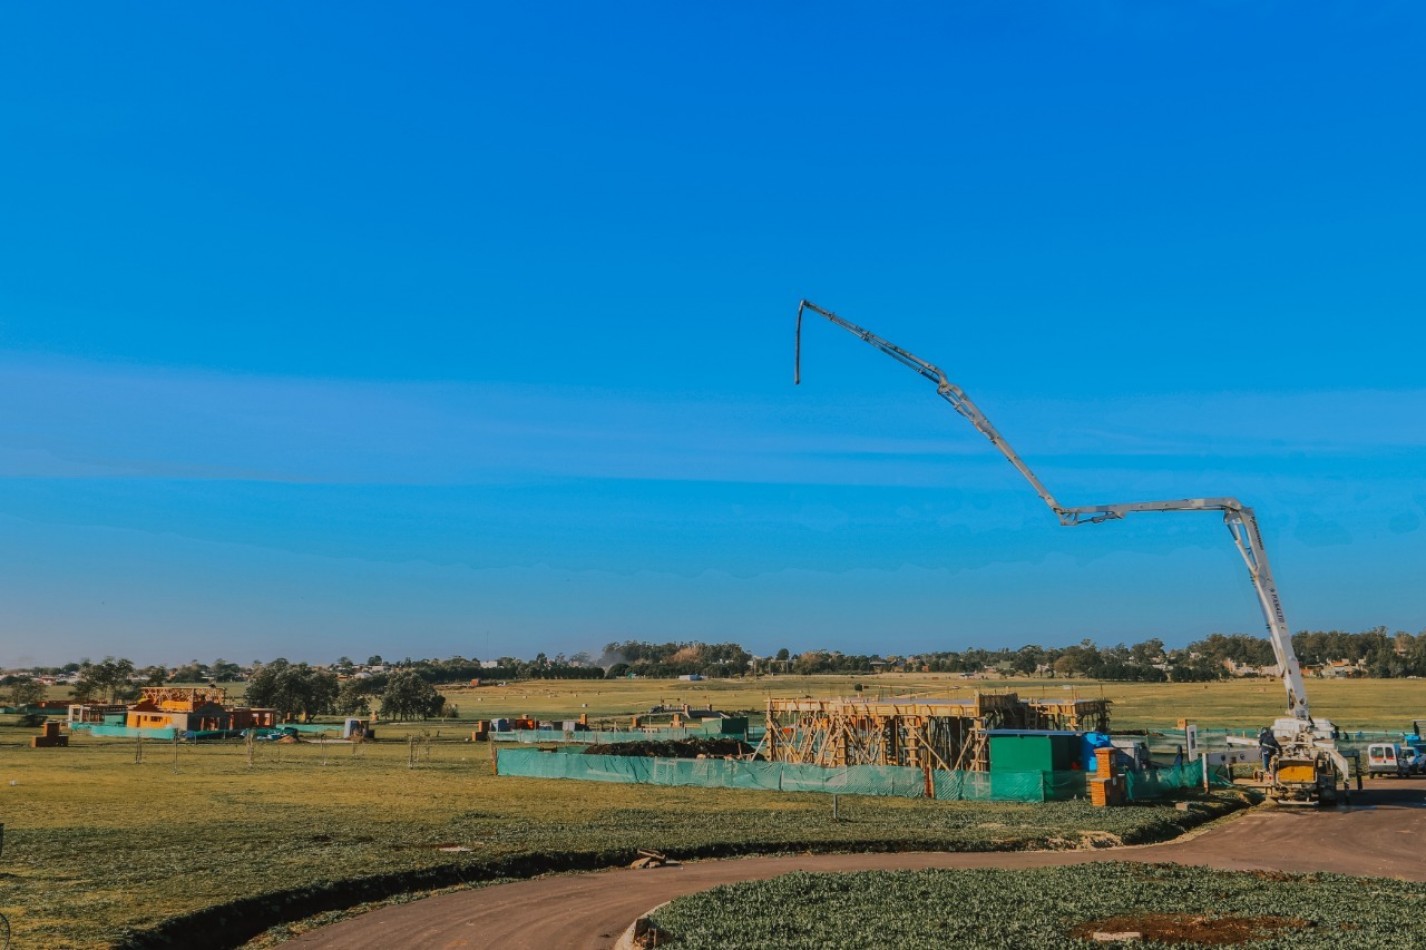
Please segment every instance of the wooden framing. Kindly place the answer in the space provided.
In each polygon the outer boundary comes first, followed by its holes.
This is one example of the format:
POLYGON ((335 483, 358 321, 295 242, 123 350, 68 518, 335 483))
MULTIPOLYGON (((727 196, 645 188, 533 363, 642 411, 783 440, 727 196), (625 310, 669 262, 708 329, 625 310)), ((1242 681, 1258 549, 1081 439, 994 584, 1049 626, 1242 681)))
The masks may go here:
POLYGON ((1109 732, 1109 699, 1083 699, 1061 700, 1033 699, 1025 701, 1031 714, 1025 728, 1061 730, 1080 732, 1092 731, 1099 732, 1109 732))
POLYGON ((941 770, 987 771, 989 767, 987 731, 1000 728, 1052 729, 1106 729, 1108 724, 1108 700, 1021 700, 1015 693, 977 693, 966 699, 768 699, 766 731, 759 750, 768 760, 833 767, 856 765, 892 765, 941 770))
POLYGON ((188 687, 180 686, 146 686, 141 688, 142 701, 147 701, 162 709, 190 711, 205 705, 224 705, 226 701, 226 691, 223 687, 209 686, 188 687))

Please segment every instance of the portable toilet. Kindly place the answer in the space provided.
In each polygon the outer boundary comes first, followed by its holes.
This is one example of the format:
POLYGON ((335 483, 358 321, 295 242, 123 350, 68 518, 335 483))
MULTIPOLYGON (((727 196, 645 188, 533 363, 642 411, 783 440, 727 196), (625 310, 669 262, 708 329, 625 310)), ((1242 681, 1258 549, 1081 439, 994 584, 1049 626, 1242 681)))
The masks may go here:
POLYGON ((374 738, 374 734, 369 725, 369 721, 357 718, 345 718, 343 726, 342 739, 363 738, 374 738))

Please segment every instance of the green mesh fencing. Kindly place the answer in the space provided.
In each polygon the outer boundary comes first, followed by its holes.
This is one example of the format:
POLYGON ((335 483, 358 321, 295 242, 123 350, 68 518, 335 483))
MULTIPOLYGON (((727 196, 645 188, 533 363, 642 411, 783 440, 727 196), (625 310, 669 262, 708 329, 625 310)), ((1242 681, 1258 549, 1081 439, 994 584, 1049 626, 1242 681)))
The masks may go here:
POLYGON ((782 790, 918 798, 926 796, 926 777, 920 769, 894 766, 857 766, 829 769, 813 765, 782 763, 758 763, 781 767, 782 790))
POLYGON ((304 734, 326 734, 331 733, 340 734, 343 728, 341 724, 323 723, 281 723, 271 728, 275 730, 292 730, 304 734))
MULTIPOLYGON (((582 755, 572 749, 551 751, 513 748, 497 750, 497 775, 657 785, 920 798, 926 797, 926 774, 918 768, 868 765, 833 768, 791 763, 713 759, 681 759, 629 756, 582 755)), ((931 774, 935 800, 1033 803, 1087 799, 1089 775, 1082 771, 977 772, 933 770, 931 774)), ((1129 801, 1147 801, 1173 797, 1202 786, 1202 767, 1196 763, 1125 776, 1129 801)), ((1210 781, 1216 786, 1231 785, 1226 768, 1210 768, 1210 781)))
POLYGON ((1083 798, 1088 796, 1086 773, 1079 771, 1067 772, 1029 771, 1001 772, 944 771, 938 770, 933 772, 936 800, 949 801, 1039 802, 1083 798))
MULTIPOLYGON (((1200 762, 1189 762, 1179 766, 1149 770, 1137 773, 1131 772, 1126 775, 1127 794, 1131 801, 1143 801, 1181 796, 1185 791, 1202 789, 1204 781, 1204 768, 1200 762)), ((1208 773, 1210 787, 1232 787, 1231 768, 1227 766, 1209 766, 1208 773)))
POLYGON ((1089 790, 1088 785, 1090 774, 1083 771, 1055 771, 1041 773, 1044 780, 1044 801, 1063 801, 1089 798, 1089 790))
POLYGON ((71 732, 86 731, 95 737, 114 738, 141 738, 162 741, 172 741, 179 732, 172 728, 145 728, 116 725, 104 725, 88 723, 71 723, 70 728, 71 732))
POLYGON ((585 755, 522 749, 499 749, 496 768, 499 775, 661 785, 797 792, 813 792, 904 797, 925 797, 925 776, 919 769, 900 767, 858 766, 835 769, 789 763, 710 759, 679 759, 627 756, 585 755))

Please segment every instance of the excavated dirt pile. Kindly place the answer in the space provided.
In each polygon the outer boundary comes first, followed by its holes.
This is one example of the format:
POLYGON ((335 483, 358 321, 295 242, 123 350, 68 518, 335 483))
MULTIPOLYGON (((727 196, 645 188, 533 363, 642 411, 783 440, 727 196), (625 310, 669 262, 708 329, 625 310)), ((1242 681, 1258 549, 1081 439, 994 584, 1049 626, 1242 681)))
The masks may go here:
POLYGON ((1086 940, 1103 939, 1111 935, 1125 941, 1143 940, 1169 944, 1182 943, 1198 946, 1240 944, 1264 939, 1288 931, 1295 931, 1310 926, 1305 920, 1272 916, 1247 917, 1237 916, 1212 917, 1205 915, 1179 914, 1149 914, 1140 916, 1124 916, 1082 923, 1073 928, 1072 936, 1086 940))

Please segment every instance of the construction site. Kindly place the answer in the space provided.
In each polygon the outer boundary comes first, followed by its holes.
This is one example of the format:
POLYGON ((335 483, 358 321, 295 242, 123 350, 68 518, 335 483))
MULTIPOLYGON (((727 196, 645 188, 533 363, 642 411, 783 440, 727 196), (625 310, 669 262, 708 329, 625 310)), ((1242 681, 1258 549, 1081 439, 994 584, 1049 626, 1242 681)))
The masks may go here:
POLYGON ((1110 736, 1108 699, 1023 699, 1012 692, 978 692, 966 698, 768 698, 761 728, 749 728, 740 735, 718 733, 736 744, 717 748, 705 739, 682 737, 663 743, 648 741, 663 730, 652 729, 615 735, 571 733, 551 749, 495 749, 495 767, 498 775, 663 785, 860 794, 930 799, 1039 802, 1081 797, 1101 806, 1162 797, 1176 790, 1230 784, 1229 771, 1197 762, 1155 768, 1143 738, 1110 736))
POLYGON ((1194 784, 1184 767, 1200 768, 1202 787, 1231 782, 1231 769, 1254 758, 1247 745, 1263 754, 1258 780, 1273 800, 1312 805, 1346 802, 1354 779, 1360 789, 1364 769, 1337 746, 1338 728, 1329 720, 1311 714, 1301 669, 1254 511, 1230 496, 1076 506, 1063 505, 967 395, 940 368, 805 298, 797 308, 793 382, 800 382, 803 318, 819 315, 934 384, 936 393, 995 447, 1064 526, 1103 524, 1146 513, 1218 512, 1245 566, 1264 619, 1286 697, 1286 715, 1276 718, 1268 737, 1218 751, 1200 750, 1186 727, 1185 741, 1168 770, 1157 768, 1145 744, 1131 739, 1117 743, 1109 734, 1109 704, 1103 700, 1052 701, 981 692, 965 699, 768 699, 764 729, 753 752, 716 770, 705 764, 680 771, 680 762, 649 769, 633 757, 620 770, 608 755, 595 765, 576 755, 533 757, 521 752, 496 760, 499 773, 675 784, 832 790, 854 786, 869 794, 1034 801, 1085 795, 1100 806, 1156 796, 1194 784))
POLYGON ((968 699, 866 700, 769 699, 767 707, 766 727, 759 751, 770 761, 815 765, 830 768, 864 765, 959 771, 989 772, 991 767, 990 738, 1001 731, 1108 733, 1109 722, 1108 700, 1021 700, 1015 693, 977 693, 968 699))
POLYGON ((96 737, 165 739, 184 738, 197 740, 235 737, 249 730, 272 730, 279 724, 275 709, 230 703, 225 688, 211 686, 143 686, 138 699, 131 703, 73 703, 67 707, 66 724, 72 730, 83 731, 96 737))

